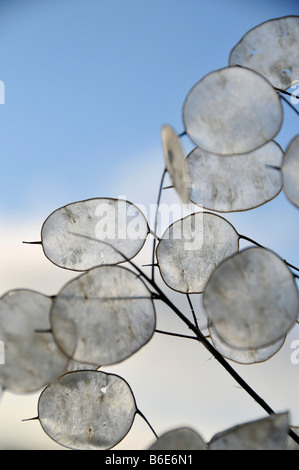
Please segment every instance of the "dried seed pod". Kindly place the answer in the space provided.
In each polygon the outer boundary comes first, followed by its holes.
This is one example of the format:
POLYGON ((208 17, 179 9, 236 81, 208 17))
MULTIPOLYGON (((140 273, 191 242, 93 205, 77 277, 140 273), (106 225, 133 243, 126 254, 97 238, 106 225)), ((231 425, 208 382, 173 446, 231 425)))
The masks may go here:
POLYGON ((229 66, 239 65, 247 67, 256 71, 268 79, 274 87, 285 90, 289 88, 294 80, 298 80, 299 74, 299 16, 287 16, 274 19, 261 23, 246 33, 232 50, 229 59, 229 66))
POLYGON ((281 172, 270 166, 278 167, 282 165, 284 155, 280 146, 275 141, 270 141, 258 149, 246 154, 225 156, 212 153, 197 147, 187 157, 187 164, 189 169, 191 185, 190 199, 193 203, 198 204, 206 209, 221 212, 229 212, 249 210, 264 204, 277 196, 282 189, 282 177, 281 172))
POLYGON ((293 275, 283 260, 269 250, 257 247, 250 247, 232 256, 221 263, 213 272, 205 288, 203 300, 207 315, 221 340, 233 347, 243 349, 261 349, 282 339, 294 325, 298 317, 299 303, 298 291, 293 275))
POLYGON ((199 212, 184 217, 170 225, 164 233, 159 242, 156 251, 157 261, 162 278, 167 285, 174 290, 184 293, 202 293, 210 275, 216 266, 227 257, 239 250, 239 236, 233 226, 223 218, 215 214, 207 212, 199 212))
POLYGON ((128 259, 132 259, 142 248, 149 232, 147 220, 141 211, 133 204, 125 200, 108 198, 96 198, 69 204, 54 211, 44 222, 41 232, 41 240, 45 256, 56 265, 63 268, 76 271, 85 271, 93 267, 104 264, 116 264, 126 261, 120 252, 128 259))
POLYGON ((220 338, 217 332, 214 327, 209 326, 209 334, 213 344, 216 350, 224 357, 237 363, 242 364, 254 364, 264 362, 268 360, 273 357, 276 353, 280 351, 285 341, 285 337, 267 346, 260 348, 256 348, 242 349, 230 346, 220 338))
POLYGON ((279 97, 269 81, 256 72, 247 68, 235 67, 227 67, 210 73, 201 79, 191 90, 187 96, 183 109, 183 117, 186 131, 196 145, 208 151, 220 154, 227 155, 247 153, 263 145, 276 136, 280 129, 283 121, 283 108, 279 97))
POLYGON ((285 157, 282 168, 283 184, 284 189, 285 193, 288 198, 295 206, 299 207, 299 135, 293 138, 287 149, 285 153, 285 157))
POLYGON ((119 376, 98 371, 87 371, 80 371, 68 372, 55 381, 48 385, 40 395, 38 405, 38 416, 43 430, 56 442, 66 447, 76 450, 104 450, 112 448, 122 440, 130 430, 137 410, 134 396, 127 382, 119 376))
POLYGON ((165 162, 166 168, 169 174, 175 188, 183 203, 188 204, 189 202, 189 196, 190 184, 188 170, 185 159, 185 155, 179 138, 173 129, 173 128, 168 125, 163 125, 161 132, 161 137, 165 162))
POLYGON ((288 413, 281 413, 239 425, 233 427, 217 434, 213 437, 209 444, 209 450, 285 450, 288 439, 288 428, 289 418, 288 413))
POLYGON ((49 297, 37 292, 25 289, 11 290, 0 298, 0 337, 5 347, 5 361, 0 367, 0 386, 10 391, 18 393, 27 393, 39 390, 63 372, 66 368, 68 359, 57 346, 50 331, 49 315, 52 301, 49 297))
POLYGON ((167 432, 160 436, 159 439, 150 446, 149 450, 207 450, 207 446, 201 437, 197 432, 190 428, 182 427, 167 432))
POLYGON ((100 266, 90 270, 67 283, 60 291, 54 300, 50 315, 51 326, 55 340, 65 355, 76 361, 103 366, 120 362, 136 352, 150 340, 154 332, 156 321, 156 315, 151 293, 139 276, 129 269, 119 266, 100 266))

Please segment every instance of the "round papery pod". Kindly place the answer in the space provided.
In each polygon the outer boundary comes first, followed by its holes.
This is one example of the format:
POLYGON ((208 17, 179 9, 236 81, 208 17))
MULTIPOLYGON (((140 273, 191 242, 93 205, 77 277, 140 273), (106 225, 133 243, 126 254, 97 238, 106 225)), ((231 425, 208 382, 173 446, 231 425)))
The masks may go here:
POLYGON ((229 61, 230 66, 238 65, 247 67, 256 71, 268 79, 274 87, 285 90, 289 88, 294 81, 298 80, 299 74, 299 16, 287 16, 263 22, 246 33, 232 50, 230 54, 229 61))
POLYGON ((4 346, 5 357, 0 366, 0 388, 17 393, 30 393, 41 389, 64 371, 67 366, 68 359, 57 346, 49 329, 49 314, 53 299, 40 293, 26 289, 10 290, 0 298, 0 340, 4 346))
POLYGON ((50 315, 50 321, 53 335, 57 344, 66 356, 76 361, 103 366, 118 363, 129 357, 150 341, 154 333, 156 322, 156 315, 151 293, 138 274, 124 267, 118 266, 100 266, 90 270, 67 283, 58 294, 54 300, 50 315))
POLYGON ((132 203, 122 199, 102 198, 95 198, 72 203, 55 210, 44 222, 41 231, 41 240, 44 253, 47 258, 57 266, 74 271, 85 271, 99 265, 121 263, 136 256, 143 246, 149 232, 147 220, 141 211, 132 203))
POLYGON ((257 247, 250 247, 224 260, 213 272, 204 290, 203 299, 205 310, 210 321, 222 341, 233 347, 243 349, 261 349, 282 339, 295 324, 298 316, 299 303, 298 290, 292 273, 282 259, 269 250, 257 247))
POLYGON ((199 434, 194 430, 185 426, 180 428, 174 429, 167 432, 160 436, 149 448, 149 450, 207 450, 207 446, 199 434))
POLYGON ((289 416, 288 413, 279 413, 279 414, 260 419, 232 427, 215 435, 211 440, 209 444, 209 450, 285 450, 287 445, 288 437, 289 416))
POLYGON ((191 151, 186 160, 189 170, 191 186, 190 199, 193 203, 201 205, 204 209, 220 212, 232 212, 249 210, 264 204, 277 196, 282 189, 282 173, 271 167, 281 167, 284 155, 280 146, 275 141, 270 141, 258 149, 248 153, 239 155, 225 156, 209 152, 198 147, 191 151))
POLYGON ((239 235, 231 224, 223 218, 215 214, 207 212, 199 212, 187 216, 171 224, 164 233, 157 246, 156 253, 158 266, 163 280, 171 289, 184 293, 202 293, 210 275, 217 265, 227 257, 239 250, 239 235))
POLYGON ((269 81, 259 74, 247 68, 235 67, 228 67, 211 72, 205 76, 192 88, 188 94, 183 107, 183 116, 186 132, 196 145, 208 151, 219 154, 228 155, 247 153, 260 147, 275 137, 281 127, 283 120, 283 108, 279 97, 269 81))
POLYGON ((209 326, 209 335, 214 346, 217 351, 225 358, 237 363, 242 364, 254 364, 264 362, 268 360, 278 353, 284 344, 286 338, 284 337, 274 343, 269 345, 262 348, 258 348, 242 349, 233 347, 222 341, 216 331, 213 327, 209 326))
POLYGON ((185 159, 185 156, 179 137, 171 126, 163 124, 161 132, 161 137, 164 156, 166 168, 174 186, 183 203, 188 205, 189 199, 190 184, 188 170, 185 159))
POLYGON ((137 410, 134 395, 127 382, 122 378, 116 375, 98 371, 85 370, 66 373, 58 379, 47 386, 39 397, 38 408, 38 417, 41 425, 46 434, 59 444, 74 450, 107 450, 118 444, 127 434, 130 430, 137 410))
POLYGON ((296 207, 299 207, 299 134, 295 137, 294 137, 286 150, 285 154, 285 158, 282 166, 283 184, 284 190, 287 197, 296 207))

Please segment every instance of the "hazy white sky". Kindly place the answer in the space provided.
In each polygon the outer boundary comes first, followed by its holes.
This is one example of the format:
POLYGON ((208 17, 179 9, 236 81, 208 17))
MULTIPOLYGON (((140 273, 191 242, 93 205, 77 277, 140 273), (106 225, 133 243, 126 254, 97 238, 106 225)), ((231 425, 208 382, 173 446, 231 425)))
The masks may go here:
MULTIPOLYGON (((5 83, 5 105, 0 105, 1 151, 0 218, 1 293, 21 286, 53 295, 75 274, 54 267, 43 255, 40 247, 21 244, 22 240, 39 240, 41 224, 52 211, 65 204, 93 197, 126 197, 137 204, 148 205, 155 202, 160 178, 164 165, 160 139, 160 130, 163 123, 171 124, 179 133, 183 131, 182 106, 189 89, 207 73, 227 65, 230 50, 248 30, 265 20, 281 16, 299 14, 298 1, 226 0, 127 0, 2 0, 0 4, 0 79, 5 83)), ((133 388, 139 406, 159 433, 173 426, 191 425, 206 438, 228 426, 264 415, 258 407, 197 344, 159 336, 131 359, 110 369, 124 376, 133 388)), ((239 232, 253 238, 276 251, 294 264, 299 264, 298 241, 298 213, 282 192, 273 202, 252 211, 227 216, 239 232)), ((298 369, 290 363, 290 341, 299 334, 297 329, 279 354, 265 365, 236 367, 249 382, 277 411, 291 409, 294 424, 299 424, 299 410, 297 405, 298 369)), ((37 416, 37 395, 21 396, 5 393, 0 401, 0 448, 59 448, 42 431, 38 422, 20 422, 25 418, 37 416)), ((120 445, 124 448, 145 448, 154 436, 138 417, 130 434, 120 445)), ((298 116, 285 107, 285 123, 276 140, 285 148, 298 129, 298 116)), ((157 305, 159 327, 183 330, 168 311, 157 305)), ((150 262, 150 242, 137 259, 141 262, 150 262)), ((169 192, 163 196, 163 201, 177 201, 176 195, 169 192)), ((172 293, 182 307, 187 308, 184 299, 172 293)), ((186 150, 191 146, 189 140, 183 139, 186 150)))

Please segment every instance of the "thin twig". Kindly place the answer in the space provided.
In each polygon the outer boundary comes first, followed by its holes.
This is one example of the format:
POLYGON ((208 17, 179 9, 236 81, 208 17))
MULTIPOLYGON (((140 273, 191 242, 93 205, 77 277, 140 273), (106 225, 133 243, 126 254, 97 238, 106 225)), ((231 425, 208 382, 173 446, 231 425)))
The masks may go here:
POLYGON ((167 331, 156 329, 155 328, 155 332, 160 334, 167 335, 171 336, 176 337, 182 338, 195 340, 198 341, 198 338, 195 336, 184 335, 182 334, 169 332, 167 331))
POLYGON ((52 329, 35 329, 34 332, 37 333, 41 333, 45 334, 52 333, 52 329))
POLYGON ((296 114, 299 115, 299 111, 288 101, 290 100, 287 100, 284 96, 280 95, 280 98, 285 102, 292 108, 290 109, 293 109, 296 114))
POLYGON ((39 420, 39 416, 36 417, 24 419, 22 419, 22 422, 30 421, 39 420))
MULTIPOLYGON (((239 234, 239 238, 248 241, 253 244, 259 247, 266 249, 268 249, 254 240, 246 236, 242 235, 239 234)), ((287 261, 284 258, 284 263, 291 268, 299 272, 299 268, 291 264, 287 261)))
POLYGON ((259 247, 264 248, 265 248, 265 247, 254 240, 244 235, 240 235, 239 233, 239 238, 250 242, 251 243, 259 247))
MULTIPOLYGON (((164 180, 168 169, 164 168, 162 175, 158 194, 157 201, 155 218, 154 229, 154 233, 156 233, 157 232, 158 218, 159 205, 160 205, 161 198, 164 180)), ((154 280, 155 276, 155 253, 156 243, 156 239, 155 236, 153 240, 152 259, 152 280, 154 280)))
POLYGON ((293 93, 291 93, 285 90, 275 87, 273 87, 274 89, 280 93, 285 94, 289 96, 293 96, 293 93))
POLYGON ((268 168, 275 169, 273 170, 281 171, 281 168, 278 166, 277 166, 266 164, 265 166, 268 168))
POLYGON ((179 139, 180 138, 184 136, 188 134, 187 133, 185 129, 183 132, 178 135, 179 139))
POLYGON ((159 438, 157 434, 150 423, 149 422, 143 413, 138 409, 136 410, 137 414, 139 414, 143 419, 149 427, 153 433, 155 435, 156 439, 160 439, 159 438))
POLYGON ((198 330, 199 328, 199 327, 196 315, 195 314, 194 308, 190 297, 189 293, 186 294, 187 298, 191 311, 195 325, 197 328, 198 330))
POLYGON ((297 271, 299 271, 299 268, 298 268, 295 266, 289 263, 284 259, 283 261, 291 268, 297 271))

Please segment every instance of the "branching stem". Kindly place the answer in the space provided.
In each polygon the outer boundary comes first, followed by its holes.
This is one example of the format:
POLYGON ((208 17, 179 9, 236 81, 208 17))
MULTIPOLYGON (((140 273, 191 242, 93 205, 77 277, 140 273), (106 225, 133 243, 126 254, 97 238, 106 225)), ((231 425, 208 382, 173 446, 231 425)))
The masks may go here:
MULTIPOLYGON (((232 367, 227 361, 214 347, 198 328, 178 309, 164 293, 154 281, 144 274, 144 278, 155 288, 159 295, 161 300, 172 309, 175 314, 191 329, 196 336, 198 340, 225 369, 248 394, 270 415, 275 414, 275 411, 262 399, 232 367)), ((289 434, 296 443, 299 444, 299 437, 289 428, 289 434)), ((139 272, 143 272, 130 260, 129 261, 139 272)))
MULTIPOLYGON (((126 261, 154 288, 159 296, 159 299, 165 303, 187 326, 195 335, 197 339, 224 368, 247 393, 270 415, 272 415, 276 413, 246 382, 233 368, 221 354, 216 350, 212 344, 196 325, 193 324, 167 296, 159 287, 154 280, 148 277, 134 262, 129 259, 121 252, 110 244, 101 240, 98 240, 99 242, 110 246, 126 261)), ((299 436, 296 435, 292 429, 289 429, 289 434, 296 443, 299 444, 299 436)), ((78 234, 77 235, 86 238, 91 238, 78 234)))
POLYGON ((155 328, 155 332, 160 334, 167 335, 175 337, 190 339, 198 341, 198 338, 195 336, 184 335, 182 334, 169 332, 167 331, 156 329, 155 328))

